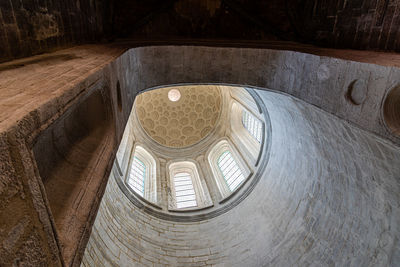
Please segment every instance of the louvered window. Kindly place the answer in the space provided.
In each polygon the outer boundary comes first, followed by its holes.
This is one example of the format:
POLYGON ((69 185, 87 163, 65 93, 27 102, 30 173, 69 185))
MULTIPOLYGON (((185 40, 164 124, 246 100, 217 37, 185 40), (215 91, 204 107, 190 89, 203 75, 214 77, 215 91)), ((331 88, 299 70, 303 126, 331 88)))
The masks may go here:
POLYGON ((255 117, 249 112, 245 110, 243 110, 242 115, 242 121, 243 125, 254 138, 260 143, 261 143, 262 135, 262 124, 260 120, 259 120, 255 117))
POLYGON ((230 151, 226 149, 221 155, 218 160, 218 166, 230 190, 230 191, 234 191, 245 179, 245 178, 241 170, 236 162, 233 157, 230 151))
POLYGON ((143 197, 144 195, 144 184, 146 173, 146 167, 144 163, 135 156, 134 157, 131 167, 131 170, 129 175, 128 184, 133 190, 141 196, 143 197))
POLYGON ((176 206, 178 209, 183 208, 195 207, 197 206, 196 197, 193 185, 192 178, 190 174, 185 172, 180 172, 182 173, 176 173, 174 176, 174 184, 176 196, 176 206))

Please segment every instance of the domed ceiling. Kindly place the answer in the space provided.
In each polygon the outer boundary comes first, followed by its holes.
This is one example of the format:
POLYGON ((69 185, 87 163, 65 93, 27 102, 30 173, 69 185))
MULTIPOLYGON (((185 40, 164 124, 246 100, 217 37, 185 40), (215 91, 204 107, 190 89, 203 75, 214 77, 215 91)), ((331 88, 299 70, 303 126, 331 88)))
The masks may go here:
POLYGON ((171 87, 153 90, 139 95, 135 102, 137 115, 142 127, 150 137, 160 144, 169 147, 184 147, 189 146, 198 142, 210 133, 216 124, 221 112, 221 94, 218 86, 204 85, 198 86, 185 86, 171 87))

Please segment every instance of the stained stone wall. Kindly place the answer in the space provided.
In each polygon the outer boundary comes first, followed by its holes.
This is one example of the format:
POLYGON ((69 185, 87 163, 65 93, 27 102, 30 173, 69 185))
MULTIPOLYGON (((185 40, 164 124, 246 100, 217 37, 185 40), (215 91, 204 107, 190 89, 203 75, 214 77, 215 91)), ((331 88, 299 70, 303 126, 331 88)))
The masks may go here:
POLYGON ((25 57, 72 46, 73 45, 98 41, 102 38, 103 32, 103 14, 106 9, 104 6, 106 1, 98 0, 81 0, 75 1, 71 0, 59 1, 26 1, 11 0, 0 2, 0 62, 25 57))
POLYGON ((258 91, 270 114, 272 133, 271 156, 263 176, 252 193, 235 208, 215 218, 195 223, 182 223, 157 219, 138 209, 122 194, 113 177, 109 180, 81 266, 294 266, 331 266, 395 266, 400 260, 400 246, 396 240, 400 237, 400 148, 327 113, 315 107, 285 95, 270 92, 258 91))

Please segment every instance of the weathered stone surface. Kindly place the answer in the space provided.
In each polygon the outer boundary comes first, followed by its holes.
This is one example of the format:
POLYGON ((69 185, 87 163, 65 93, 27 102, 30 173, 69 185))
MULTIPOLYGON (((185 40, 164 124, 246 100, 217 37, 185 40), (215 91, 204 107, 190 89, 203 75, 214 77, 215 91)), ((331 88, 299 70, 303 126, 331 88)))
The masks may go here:
MULTIPOLYGON (((80 262, 80 253, 84 249, 90 226, 107 179, 103 176, 110 168, 107 163, 112 164, 117 142, 115 138, 121 135, 125 124, 124 112, 118 111, 116 92, 112 86, 116 83, 118 71, 110 63, 120 53, 122 49, 111 50, 99 57, 98 52, 86 48, 76 50, 69 56, 51 57, 39 56, 25 65, 5 67, 1 73, 2 114, 1 125, 1 192, 0 229, 1 243, 0 250, 1 260, 0 265, 11 266, 59 266, 63 262, 68 265, 76 261, 80 262), (101 116, 101 107, 100 102, 106 105, 108 120, 101 116), (101 153, 90 153, 98 142, 102 148, 101 153), (111 131, 100 131, 104 120, 111 131), (100 165, 93 171, 87 162, 94 162, 100 165), (58 175, 49 175, 57 172, 53 170, 59 170, 58 175), (49 131, 53 138, 47 138, 49 131), (41 154, 42 151, 55 153, 41 154), (80 53, 87 59, 76 55, 80 53), (104 90, 99 94, 99 88, 104 90), (81 125, 77 124, 80 119, 81 125)), ((129 110, 133 99, 125 98, 123 104, 129 110)), ((125 86, 124 77, 119 80, 125 86)))

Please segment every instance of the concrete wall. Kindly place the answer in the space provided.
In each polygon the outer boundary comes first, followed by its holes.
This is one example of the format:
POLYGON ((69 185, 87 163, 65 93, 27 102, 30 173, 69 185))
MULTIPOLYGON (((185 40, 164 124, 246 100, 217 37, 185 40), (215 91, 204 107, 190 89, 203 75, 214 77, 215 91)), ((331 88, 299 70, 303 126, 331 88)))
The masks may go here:
POLYGON ((306 103, 285 95, 259 91, 270 114, 272 131, 271 157, 264 175, 251 194, 232 210, 215 218, 195 223, 184 223, 165 221, 152 217, 135 207, 120 191, 113 177, 109 180, 86 250, 82 266, 304 266, 396 266, 400 260, 400 246, 397 241, 400 236, 400 185, 399 181, 400 167, 400 148, 355 127, 306 103))

